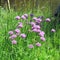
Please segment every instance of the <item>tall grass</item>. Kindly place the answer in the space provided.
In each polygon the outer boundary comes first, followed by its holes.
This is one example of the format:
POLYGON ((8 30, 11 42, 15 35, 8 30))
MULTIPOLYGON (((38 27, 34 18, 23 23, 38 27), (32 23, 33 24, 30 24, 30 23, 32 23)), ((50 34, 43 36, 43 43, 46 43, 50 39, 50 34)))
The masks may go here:
MULTIPOLYGON (((19 12, 16 12, 12 10, 10 12, 3 9, 0 9, 1 10, 0 17, 0 59, 3 60, 59 60, 59 54, 60 48, 59 50, 60 42, 60 36, 59 38, 60 34, 59 24, 56 24, 56 32, 55 33, 51 33, 50 30, 52 28, 54 28, 55 24, 54 26, 53 22, 48 24, 49 23, 44 23, 43 29, 44 28, 43 30, 46 32, 46 36, 44 37, 46 37, 46 41, 45 42, 41 42, 42 44, 42 46, 40 47, 35 47, 34 49, 30 49, 26 46, 30 43, 31 43, 35 42, 35 38, 37 40, 39 40, 39 37, 38 39, 35 33, 31 33, 30 36, 27 31, 27 30, 29 27, 28 25, 27 27, 25 23, 25 28, 21 31, 24 32, 28 34, 28 38, 26 38, 26 41, 23 41, 23 39, 19 38, 17 40, 18 43, 16 45, 12 45, 10 40, 9 39, 8 31, 10 30, 14 30, 16 28, 17 22, 14 18, 16 17, 14 16, 20 15, 20 16, 25 13, 21 12, 23 11, 19 12)), ((35 16, 44 16, 44 20, 46 17, 50 17, 50 12, 47 11, 49 10, 45 10, 44 14, 41 9, 40 11, 34 12, 33 12, 35 16)), ((29 14, 32 12, 30 11, 25 12, 28 14, 29 14)), ((31 18, 27 19, 30 20, 30 19, 31 18)), ((24 22, 23 20, 22 22, 24 22)))

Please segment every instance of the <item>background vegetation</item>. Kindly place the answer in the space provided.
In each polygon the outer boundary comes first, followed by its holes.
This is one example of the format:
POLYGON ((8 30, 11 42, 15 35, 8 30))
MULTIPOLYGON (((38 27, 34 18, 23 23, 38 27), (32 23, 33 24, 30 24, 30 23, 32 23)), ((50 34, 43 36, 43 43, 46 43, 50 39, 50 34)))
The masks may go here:
MULTIPOLYGON (((19 6, 17 7, 16 8, 15 10, 13 9, 11 7, 10 11, 7 9, 1 8, 0 6, 0 13, 1 11, 0 16, 0 60, 60 60, 60 24, 58 22, 58 16, 57 18, 53 17, 52 16, 52 12, 50 8, 50 6, 51 5, 47 4, 48 0, 45 4, 43 3, 41 3, 41 7, 42 6, 40 9, 39 4, 35 7, 37 8, 33 7, 36 5, 32 4, 36 1, 37 4, 37 1, 41 1, 39 0, 35 0, 30 3, 31 0, 28 1, 26 0, 27 1, 23 0, 25 1, 23 3, 27 4, 25 6, 24 4, 24 8, 22 4, 20 5, 18 5, 21 3, 21 2, 18 4, 16 5, 19 6), (46 18, 50 18, 51 20, 51 22, 49 23, 44 23, 43 31, 44 30, 46 34, 46 36, 45 34, 46 40, 45 42, 41 42, 42 44, 42 46, 40 47, 35 47, 34 49, 30 49, 27 47, 28 41, 29 43, 33 40, 34 41, 36 37, 36 36, 36 34, 32 34, 28 36, 26 40, 27 42, 26 44, 23 40, 22 42, 22 39, 17 39, 18 44, 14 45, 12 45, 10 40, 9 39, 8 31, 13 30, 16 28, 17 20, 16 22, 15 18, 18 14, 20 16, 24 14, 26 14, 24 13, 31 14, 31 13, 38 17, 39 16, 44 16, 44 21, 46 18), (55 33, 51 33, 51 31, 49 31, 53 28, 57 31, 55 33), (35 37, 35 38, 30 39, 32 38, 29 37, 35 37), (20 11, 16 10, 18 8, 19 10, 20 11), (22 6, 20 8, 19 7, 20 6, 22 6)), ((27 29, 25 29, 30 27, 25 25, 27 24, 24 25, 27 26, 23 29, 23 33, 24 32, 28 34, 27 29)), ((17 0, 18 1, 15 0, 16 2, 16 3, 19 1, 17 0)), ((40 40, 38 37, 37 40, 40 40)), ((13 5, 9 5, 12 6, 13 8, 13 5)), ((11 4, 13 4, 12 1, 11 4)), ((27 19, 30 20, 30 18, 27 19)), ((21 21, 24 22, 26 21, 21 21)), ((24 1, 22 0, 20 0, 22 1, 24 1)))

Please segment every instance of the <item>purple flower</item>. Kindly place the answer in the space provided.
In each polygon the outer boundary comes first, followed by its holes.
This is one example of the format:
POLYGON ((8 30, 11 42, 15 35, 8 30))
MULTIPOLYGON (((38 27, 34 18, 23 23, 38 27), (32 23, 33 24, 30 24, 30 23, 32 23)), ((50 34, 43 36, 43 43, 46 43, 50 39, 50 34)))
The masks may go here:
POLYGON ((13 39, 17 37, 17 35, 14 34, 8 38, 13 39))
POLYGON ((20 21, 18 27, 18 28, 22 28, 23 26, 23 25, 20 21))
POLYGON ((32 17, 35 15, 31 14, 29 15, 32 17))
POLYGON ((39 35, 42 37, 46 34, 45 33, 44 31, 40 31, 39 35))
POLYGON ((37 29, 34 29, 31 31, 36 32, 37 32, 37 29))
POLYGON ((47 17, 46 22, 50 22, 51 21, 49 17, 48 19, 47 17))
POLYGON ((37 29, 37 32, 40 33, 42 31, 39 29, 37 29))
POLYGON ((43 41, 47 40, 43 37, 41 37, 39 38, 43 41))
POLYGON ((31 31, 39 33, 39 32, 42 30, 38 29, 35 28, 31 31))
POLYGON ((7 32, 11 35, 13 35, 13 31, 11 31, 7 32))
POLYGON ((15 31, 16 33, 20 33, 20 30, 19 29, 15 29, 15 31))
POLYGON ((37 18, 36 23, 38 23, 42 22, 42 19, 41 18, 37 18))
POLYGON ((40 26, 39 25, 36 25, 32 26, 32 29, 40 29, 40 26))
POLYGON ((27 47, 31 48, 34 48, 33 44, 31 44, 27 47))
POLYGON ((55 29, 51 29, 51 32, 56 32, 56 30, 55 29))
POLYGON ((16 40, 12 40, 12 44, 17 44, 17 41, 16 40))
POLYGON ((38 19, 35 17, 33 17, 33 20, 36 21, 38 19))
POLYGON ((26 17, 23 15, 20 17, 24 20, 26 20, 26 17))
POLYGON ((25 17, 28 18, 28 14, 24 14, 25 17))
POLYGON ((36 45, 37 46, 41 46, 41 43, 37 42, 36 45))
POLYGON ((35 25, 35 22, 33 22, 29 23, 33 26, 35 25))
POLYGON ((19 20, 20 20, 20 16, 16 16, 16 19, 19 20))
POLYGON ((40 26, 38 25, 35 26, 37 27, 35 28, 40 29, 40 26))
POLYGON ((20 36, 23 38, 26 38, 26 34, 22 33, 20 36))

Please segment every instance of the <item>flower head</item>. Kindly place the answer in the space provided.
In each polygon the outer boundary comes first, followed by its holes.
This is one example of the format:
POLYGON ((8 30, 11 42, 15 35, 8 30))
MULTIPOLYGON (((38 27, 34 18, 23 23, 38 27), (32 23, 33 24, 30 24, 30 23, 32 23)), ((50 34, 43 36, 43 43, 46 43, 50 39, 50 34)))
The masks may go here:
POLYGON ((19 22, 18 28, 22 28, 23 26, 22 22, 19 22))
POLYGON ((27 47, 31 48, 34 48, 33 44, 31 44, 27 47))
POLYGON ((41 46, 41 43, 37 42, 36 45, 37 46, 41 46))
POLYGON ((39 29, 37 29, 37 32, 40 33, 42 31, 39 29))
POLYGON ((16 33, 20 33, 20 30, 19 29, 15 29, 15 31, 16 33))
POLYGON ((26 38, 26 34, 22 33, 20 36, 23 38, 26 38))
POLYGON ((33 20, 36 21, 37 19, 37 17, 33 17, 33 20))
POLYGON ((28 18, 28 14, 24 14, 25 17, 28 18))
POLYGON ((31 14, 29 15, 32 17, 35 15, 31 14))
POLYGON ((36 23, 41 23, 42 21, 42 19, 41 18, 37 18, 36 23))
POLYGON ((55 29, 51 29, 51 32, 55 32, 56 30, 55 29))
POLYGON ((40 31, 39 35, 42 37, 46 34, 45 33, 44 31, 40 31))
POLYGON ((20 20, 20 16, 18 16, 14 17, 18 20, 20 20))
POLYGON ((11 31, 7 32, 11 35, 13 35, 13 31, 11 31))
POLYGON ((37 29, 35 28, 31 31, 36 32, 37 32, 37 29))
POLYGON ((26 20, 26 17, 23 15, 20 17, 24 20, 26 20))
POLYGON ((50 22, 51 21, 49 17, 48 19, 47 17, 46 22, 50 22))
POLYGON ((17 41, 16 40, 12 40, 12 44, 17 44, 17 41))
POLYGON ((17 35, 14 34, 8 38, 13 39, 17 37, 17 35))
POLYGON ((38 25, 34 25, 33 24, 32 29, 40 29, 40 26, 38 25))
POLYGON ((39 38, 43 41, 47 40, 43 37, 41 37, 39 38))
POLYGON ((35 24, 35 22, 30 22, 30 23, 33 27, 35 24))
POLYGON ((35 28, 31 30, 34 32, 40 33, 39 32, 42 30, 38 29, 35 28))

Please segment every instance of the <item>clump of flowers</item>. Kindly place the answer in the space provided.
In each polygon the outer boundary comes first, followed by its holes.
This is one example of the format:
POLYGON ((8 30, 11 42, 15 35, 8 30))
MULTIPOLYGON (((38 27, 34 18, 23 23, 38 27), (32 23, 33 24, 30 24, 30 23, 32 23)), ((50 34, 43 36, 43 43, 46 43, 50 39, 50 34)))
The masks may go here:
MULTIPOLYGON (((32 32, 32 33, 34 32, 35 33, 37 34, 37 36, 40 38, 39 40, 41 41, 45 41, 47 39, 45 38, 45 32, 42 30, 41 23, 44 21, 42 20, 43 16, 36 17, 33 14, 30 14, 30 17, 31 17, 31 21, 25 21, 28 22, 29 24, 26 24, 27 27, 29 25, 30 26, 30 29, 28 29, 29 30, 29 32, 32 32)), ((21 29, 23 29, 25 24, 23 24, 23 22, 20 21, 20 19, 23 20, 23 21, 29 18, 28 17, 29 15, 27 14, 22 15, 21 17, 20 16, 17 16, 15 17, 16 19, 19 20, 20 22, 18 22, 16 29, 12 31, 7 32, 9 33, 10 36, 9 37, 10 40, 11 40, 12 44, 17 44, 18 41, 16 40, 17 37, 22 38, 22 39, 29 38, 27 37, 27 34, 21 32, 21 29)), ((42 45, 40 42, 37 41, 35 42, 35 46, 37 46, 40 47, 42 45)), ((31 49, 34 48, 34 45, 33 44, 28 44, 28 47, 31 48, 31 49)), ((47 18, 45 21, 47 22, 50 22, 51 20, 50 18, 47 18)), ((51 32, 54 32, 57 31, 55 29, 51 29, 51 32)), ((27 31, 28 32, 28 31, 27 31)), ((29 34, 29 33, 28 33, 29 34)))

